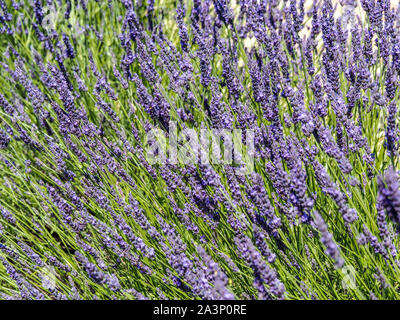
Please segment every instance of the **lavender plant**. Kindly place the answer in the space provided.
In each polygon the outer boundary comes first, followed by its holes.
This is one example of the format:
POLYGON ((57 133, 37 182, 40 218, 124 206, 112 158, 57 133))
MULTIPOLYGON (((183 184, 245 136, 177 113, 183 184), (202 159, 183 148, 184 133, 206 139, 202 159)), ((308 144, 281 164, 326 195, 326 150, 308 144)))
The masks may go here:
POLYGON ((400 70, 400 7, 391 0, 332 1, 194 0, 102 1, 0 0, 0 299, 398 299, 400 278, 399 241, 400 219, 398 97, 400 70), (352 284, 347 283, 346 271, 351 270, 352 284))

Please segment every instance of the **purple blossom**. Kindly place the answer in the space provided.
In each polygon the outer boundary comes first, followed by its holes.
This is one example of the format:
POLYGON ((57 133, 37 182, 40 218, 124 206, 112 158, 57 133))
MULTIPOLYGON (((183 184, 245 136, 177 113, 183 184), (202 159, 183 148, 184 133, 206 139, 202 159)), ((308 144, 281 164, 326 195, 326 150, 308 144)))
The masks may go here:
POLYGON ((388 167, 390 168, 385 172, 384 177, 378 177, 378 192, 379 200, 386 212, 386 213, 391 220, 396 223, 400 223, 400 194, 397 174, 392 167, 388 167))
POLYGON ((337 245, 334 241, 332 236, 327 227, 324 220, 318 212, 314 212, 314 221, 316 228, 320 231, 321 235, 320 239, 326 249, 326 253, 335 261, 335 265, 337 268, 341 268, 344 264, 344 260, 341 256, 339 249, 337 245))

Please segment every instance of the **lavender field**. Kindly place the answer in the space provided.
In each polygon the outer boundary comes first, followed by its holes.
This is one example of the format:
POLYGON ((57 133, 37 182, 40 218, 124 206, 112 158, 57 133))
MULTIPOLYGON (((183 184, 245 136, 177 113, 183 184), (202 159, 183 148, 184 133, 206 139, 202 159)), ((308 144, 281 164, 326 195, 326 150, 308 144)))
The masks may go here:
POLYGON ((399 91, 400 69, 400 6, 398 1, 382 0, 120 0, 0 0, 0 300, 150 299, 201 300, 307 300, 400 299, 399 91))

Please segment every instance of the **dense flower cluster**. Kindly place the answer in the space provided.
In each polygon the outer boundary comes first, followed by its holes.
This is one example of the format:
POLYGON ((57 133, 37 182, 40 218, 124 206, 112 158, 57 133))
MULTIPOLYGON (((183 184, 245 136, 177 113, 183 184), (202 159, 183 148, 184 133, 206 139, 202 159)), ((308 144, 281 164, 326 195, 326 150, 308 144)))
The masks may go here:
POLYGON ((400 222, 398 92, 400 73, 400 7, 388 0, 335 1, 331 0, 180 0, 176 1, 132 0, 19 0, 0 0, 0 299, 400 299, 398 285, 400 281, 399 238, 400 222), (240 132, 238 140, 214 140, 204 148, 221 151, 217 155, 229 156, 231 161, 203 161, 194 153, 193 142, 203 131, 240 132), (164 157, 162 164, 148 157, 149 145, 160 138, 150 136, 154 131, 162 132, 167 152, 159 144, 152 156, 164 157), (244 142, 247 147, 229 154, 228 146, 244 142), (347 270, 352 270, 353 288, 346 285, 347 270), (177 148, 191 162, 173 158, 177 148), (251 150, 253 163, 247 167, 251 150))

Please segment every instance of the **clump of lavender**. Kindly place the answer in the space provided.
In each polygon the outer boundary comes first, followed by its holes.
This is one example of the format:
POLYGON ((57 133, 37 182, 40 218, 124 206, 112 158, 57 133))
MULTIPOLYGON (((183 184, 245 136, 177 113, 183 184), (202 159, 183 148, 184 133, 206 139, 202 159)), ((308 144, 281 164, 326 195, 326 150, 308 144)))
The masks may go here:
POLYGON ((398 97, 397 90, 400 75, 399 4, 392 1, 361 1, 356 11, 357 1, 329 1, 181 0, 176 2, 111 0, 85 1, 0 1, 0 264, 0 299, 305 299, 365 299, 365 293, 375 299, 400 299, 398 290, 400 199, 397 171, 399 167, 398 97), (337 269, 345 266, 354 269, 361 278, 355 291, 345 287, 337 269))

